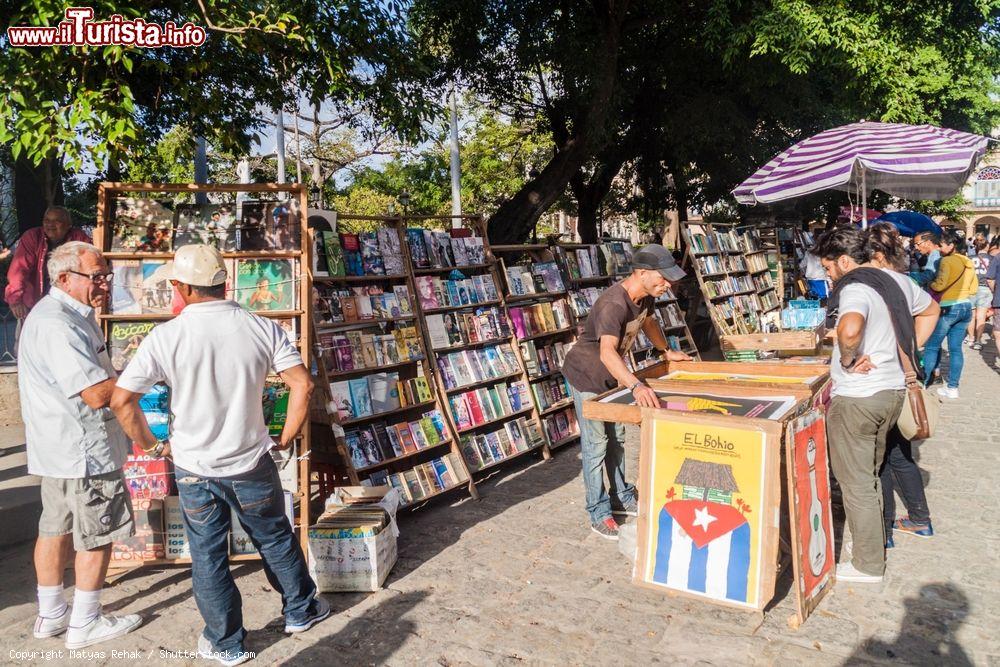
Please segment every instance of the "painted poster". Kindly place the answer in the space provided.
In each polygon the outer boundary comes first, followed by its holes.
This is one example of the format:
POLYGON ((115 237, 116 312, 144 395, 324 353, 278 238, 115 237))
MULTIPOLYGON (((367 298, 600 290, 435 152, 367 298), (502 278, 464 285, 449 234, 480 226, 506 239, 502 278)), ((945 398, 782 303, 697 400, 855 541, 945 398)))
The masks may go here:
MULTIPOLYGON (((772 396, 768 397, 750 396, 732 396, 721 394, 711 394, 678 390, 666 390, 655 388, 662 408, 686 412, 703 412, 731 416, 749 417, 776 420, 784 416, 796 403, 796 398, 789 396, 772 396)), ((602 398, 601 403, 615 403, 625 405, 635 405, 633 393, 626 388, 602 398)))
POLYGON ((765 375, 758 375, 738 373, 708 372, 680 371, 674 371, 659 379, 668 380, 699 381, 720 381, 725 382, 734 381, 764 383, 797 384, 809 384, 817 380, 820 376, 802 377, 796 377, 765 375))
POLYGON ((768 520, 775 514, 773 505, 778 502, 769 483, 777 468, 777 438, 762 431, 720 425, 721 420, 646 415, 642 423, 642 435, 638 558, 635 573, 636 582, 647 586, 678 591, 719 603, 754 609, 763 608, 773 593, 773 572, 777 554, 777 524, 768 520))
POLYGON ((786 457, 790 487, 793 491, 789 507, 794 555, 793 560, 796 583, 796 598, 799 623, 803 622, 832 584, 834 579, 834 547, 830 493, 830 485, 825 426, 825 417, 821 411, 815 410, 791 422, 789 426, 788 446, 791 450, 786 457))

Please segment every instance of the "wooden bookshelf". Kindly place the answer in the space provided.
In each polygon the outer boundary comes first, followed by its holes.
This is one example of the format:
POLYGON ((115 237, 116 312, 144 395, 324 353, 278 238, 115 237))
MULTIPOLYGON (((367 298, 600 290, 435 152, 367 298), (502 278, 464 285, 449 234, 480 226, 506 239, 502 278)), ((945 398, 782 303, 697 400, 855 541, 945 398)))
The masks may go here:
MULTIPOLYGON (((439 393, 447 398, 448 417, 457 435, 458 449, 465 455, 464 446, 470 438, 488 429, 496 430, 504 428, 506 423, 522 418, 543 434, 544 430, 533 395, 529 405, 478 424, 460 427, 452 402, 468 391, 476 392, 497 385, 508 387, 513 383, 521 382, 531 390, 526 370, 516 341, 512 335, 486 342, 477 341, 449 347, 434 345, 429 324, 425 329, 428 349, 432 350, 435 363, 435 375, 439 393), (509 345, 518 366, 515 372, 492 378, 485 377, 473 383, 448 388, 439 367, 442 358, 452 353, 477 351, 481 348, 509 345)), ((413 269, 414 276, 447 274, 456 269, 470 279, 479 276, 492 280, 498 299, 473 304, 426 307, 426 303, 417 303, 425 323, 428 316, 439 315, 475 313, 480 309, 497 308, 496 313, 505 320, 504 324, 513 334, 513 325, 510 319, 507 298, 509 293, 499 275, 497 257, 487 238, 485 222, 480 216, 464 216, 457 218, 411 218, 409 223, 440 232, 455 228, 451 225, 460 224, 461 231, 449 233, 453 235, 470 235, 482 238, 484 262, 455 267, 417 267, 413 269)), ((541 448, 544 459, 550 457, 547 440, 533 447, 527 433, 521 432, 530 451, 541 448)), ((465 458, 466 463, 474 475, 482 466, 465 458)), ((524 452, 519 451, 517 455, 506 452, 496 464, 503 463, 524 452)), ((411 247, 410 257, 415 255, 411 247)))
MULTIPOLYGON (((206 205, 211 194, 211 205, 223 204, 232 208, 233 220, 229 227, 223 227, 225 237, 214 237, 222 246, 223 259, 235 261, 252 259, 290 260, 292 264, 291 288, 279 290, 294 297, 292 309, 256 312, 260 316, 292 320, 296 345, 307 368, 311 365, 311 349, 307 343, 312 324, 309 304, 312 291, 312 248, 308 240, 308 204, 306 188, 300 184, 173 184, 101 182, 98 189, 97 222, 94 233, 94 243, 111 262, 113 272, 117 262, 150 260, 169 261, 173 259, 176 234, 180 229, 181 209, 173 204, 195 202, 206 205), (289 226, 287 244, 299 246, 291 249, 251 250, 235 250, 247 228, 242 218, 248 204, 262 202, 288 202, 291 215, 297 216, 297 225, 289 226), (168 201, 172 208, 165 208, 171 215, 169 251, 122 250, 128 237, 139 237, 142 232, 138 228, 148 228, 149 220, 118 220, 118 205, 127 205, 117 199, 168 201), (258 196, 253 202, 240 197, 248 193, 258 196), (121 231, 131 226, 133 233, 125 234, 121 231), (206 202, 197 201, 204 195, 206 202), (117 238, 120 247, 114 247, 117 238)), ((308 419, 294 444, 294 453, 297 459, 297 488, 291 490, 294 512, 293 528, 297 531, 303 550, 308 548, 307 529, 311 522, 310 501, 312 496, 310 456, 311 446, 311 429, 308 419)), ((172 319, 175 315, 154 312, 138 314, 115 313, 111 310, 116 304, 112 301, 107 312, 97 313, 110 349, 111 335, 117 322, 162 322, 172 319)), ((111 562, 111 571, 147 565, 190 565, 190 558, 111 562)), ((143 275, 143 297, 136 300, 135 306, 145 309, 148 305, 147 289, 161 291, 161 286, 146 288, 143 275)), ((259 560, 259 554, 237 554, 229 557, 232 562, 259 560)), ((227 296, 231 299, 240 288, 234 275, 227 296)), ((195 226, 196 233, 212 237, 203 227, 195 226)), ((198 212, 200 222, 206 220, 201 209, 189 209, 198 212)))
MULTIPOLYGON (((450 462, 458 478, 444 489, 437 489, 411 502, 407 502, 408 492, 400 491, 406 506, 412 506, 448 491, 465 487, 475 499, 479 496, 457 445, 457 435, 448 417, 444 395, 436 387, 434 370, 425 335, 403 223, 399 217, 384 217, 337 215, 337 238, 372 232, 385 235, 385 241, 398 243, 398 257, 392 256, 393 273, 370 275, 329 275, 340 271, 331 271, 320 279, 327 295, 320 295, 320 300, 344 298, 344 290, 352 290, 360 299, 376 296, 368 293, 372 284, 380 285, 384 294, 393 292, 400 306, 400 313, 348 322, 324 322, 315 326, 313 333, 317 354, 318 385, 322 388, 327 417, 333 431, 338 453, 352 483, 389 484, 393 479, 406 485, 406 472, 416 476, 415 467, 452 453, 450 462), (386 372, 397 373, 401 386, 417 378, 424 378, 433 395, 430 400, 408 402, 404 392, 400 394, 401 407, 387 411, 343 419, 338 412, 331 383, 346 378, 358 378, 386 372), (340 333, 370 330, 385 336, 399 327, 414 327, 419 354, 414 357, 371 367, 339 370, 330 367, 334 357, 329 353, 329 341, 340 333), (439 414, 444 430, 437 442, 400 454, 396 446, 399 436, 388 436, 388 430, 399 424, 412 424, 434 409, 439 414), (362 440, 368 431, 377 442, 381 423, 385 426, 387 438, 396 455, 388 457, 385 443, 379 443, 375 452, 364 451, 362 440), (408 298, 404 308, 395 287, 405 287, 408 298), (352 444, 362 452, 352 452, 352 444), (358 429, 356 442, 354 429, 358 429)), ((362 259, 361 270, 371 272, 376 270, 362 259)), ((384 264, 386 258, 380 245, 378 255, 384 264)), ((354 261, 352 270, 359 268, 354 261)))

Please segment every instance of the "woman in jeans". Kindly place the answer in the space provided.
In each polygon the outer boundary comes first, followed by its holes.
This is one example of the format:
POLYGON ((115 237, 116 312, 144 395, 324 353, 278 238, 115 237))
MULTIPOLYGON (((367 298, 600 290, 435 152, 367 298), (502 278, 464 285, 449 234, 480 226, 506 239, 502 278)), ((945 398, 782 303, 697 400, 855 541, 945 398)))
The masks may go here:
MULTIPOLYGON (((886 548, 894 548, 893 531, 895 530, 923 537, 933 536, 933 529, 921 474, 913 458, 911 442, 902 435, 895 425, 887 435, 885 456, 879 474, 883 497, 883 516, 885 524, 886 548), (896 520, 895 514, 895 493, 897 489, 909 514, 896 520)), ((877 267, 905 273, 908 267, 908 257, 898 231, 889 223, 878 223, 869 229, 869 244, 872 254, 871 264, 877 267)))
POLYGON ((942 344, 947 337, 949 354, 949 373, 946 386, 938 389, 938 395, 956 400, 959 396, 958 388, 964 362, 962 345, 972 314, 971 298, 977 293, 978 281, 973 263, 966 255, 966 241, 953 230, 946 230, 942 236, 941 247, 942 258, 939 263, 936 276, 930 285, 931 289, 940 293, 941 315, 934 331, 925 346, 923 361, 928 385, 932 374, 938 365, 942 344))

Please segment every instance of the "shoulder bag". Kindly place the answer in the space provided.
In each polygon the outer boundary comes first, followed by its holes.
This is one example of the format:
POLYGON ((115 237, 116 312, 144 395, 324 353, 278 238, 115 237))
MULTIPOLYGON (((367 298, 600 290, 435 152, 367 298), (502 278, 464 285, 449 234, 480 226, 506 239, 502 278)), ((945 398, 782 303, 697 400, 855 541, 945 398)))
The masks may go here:
POLYGON ((922 440, 931 437, 936 429, 940 412, 941 403, 939 398, 930 393, 917 378, 917 374, 909 357, 904 351, 901 346, 897 344, 899 357, 904 373, 906 389, 906 394, 901 413, 897 421, 897 426, 903 436, 909 440, 922 440))

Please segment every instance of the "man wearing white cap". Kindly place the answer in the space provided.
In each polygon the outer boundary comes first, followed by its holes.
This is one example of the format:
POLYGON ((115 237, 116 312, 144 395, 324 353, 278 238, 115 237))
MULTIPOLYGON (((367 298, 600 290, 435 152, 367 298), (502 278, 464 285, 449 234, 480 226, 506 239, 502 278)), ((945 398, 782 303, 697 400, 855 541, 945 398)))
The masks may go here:
POLYGON ((282 594, 286 632, 303 632, 330 614, 329 604, 317 596, 300 548, 284 512, 281 484, 269 450, 289 448, 305 421, 313 382, 297 351, 277 322, 247 312, 225 295, 226 270, 220 251, 206 245, 187 245, 176 251, 170 280, 186 305, 178 317, 155 328, 143 342, 117 383, 111 406, 128 435, 155 456, 172 455, 185 528, 191 546, 193 592, 206 626, 198 642, 199 654, 231 666, 252 658, 242 645, 245 637, 240 596, 229 570, 228 554, 231 508, 263 557, 265 573, 271 585, 282 594), (271 440, 262 412, 262 393, 267 374, 272 368, 290 388, 287 419, 278 444, 271 440), (158 441, 150 431, 137 401, 159 381, 170 387, 172 420, 170 441, 158 441))

